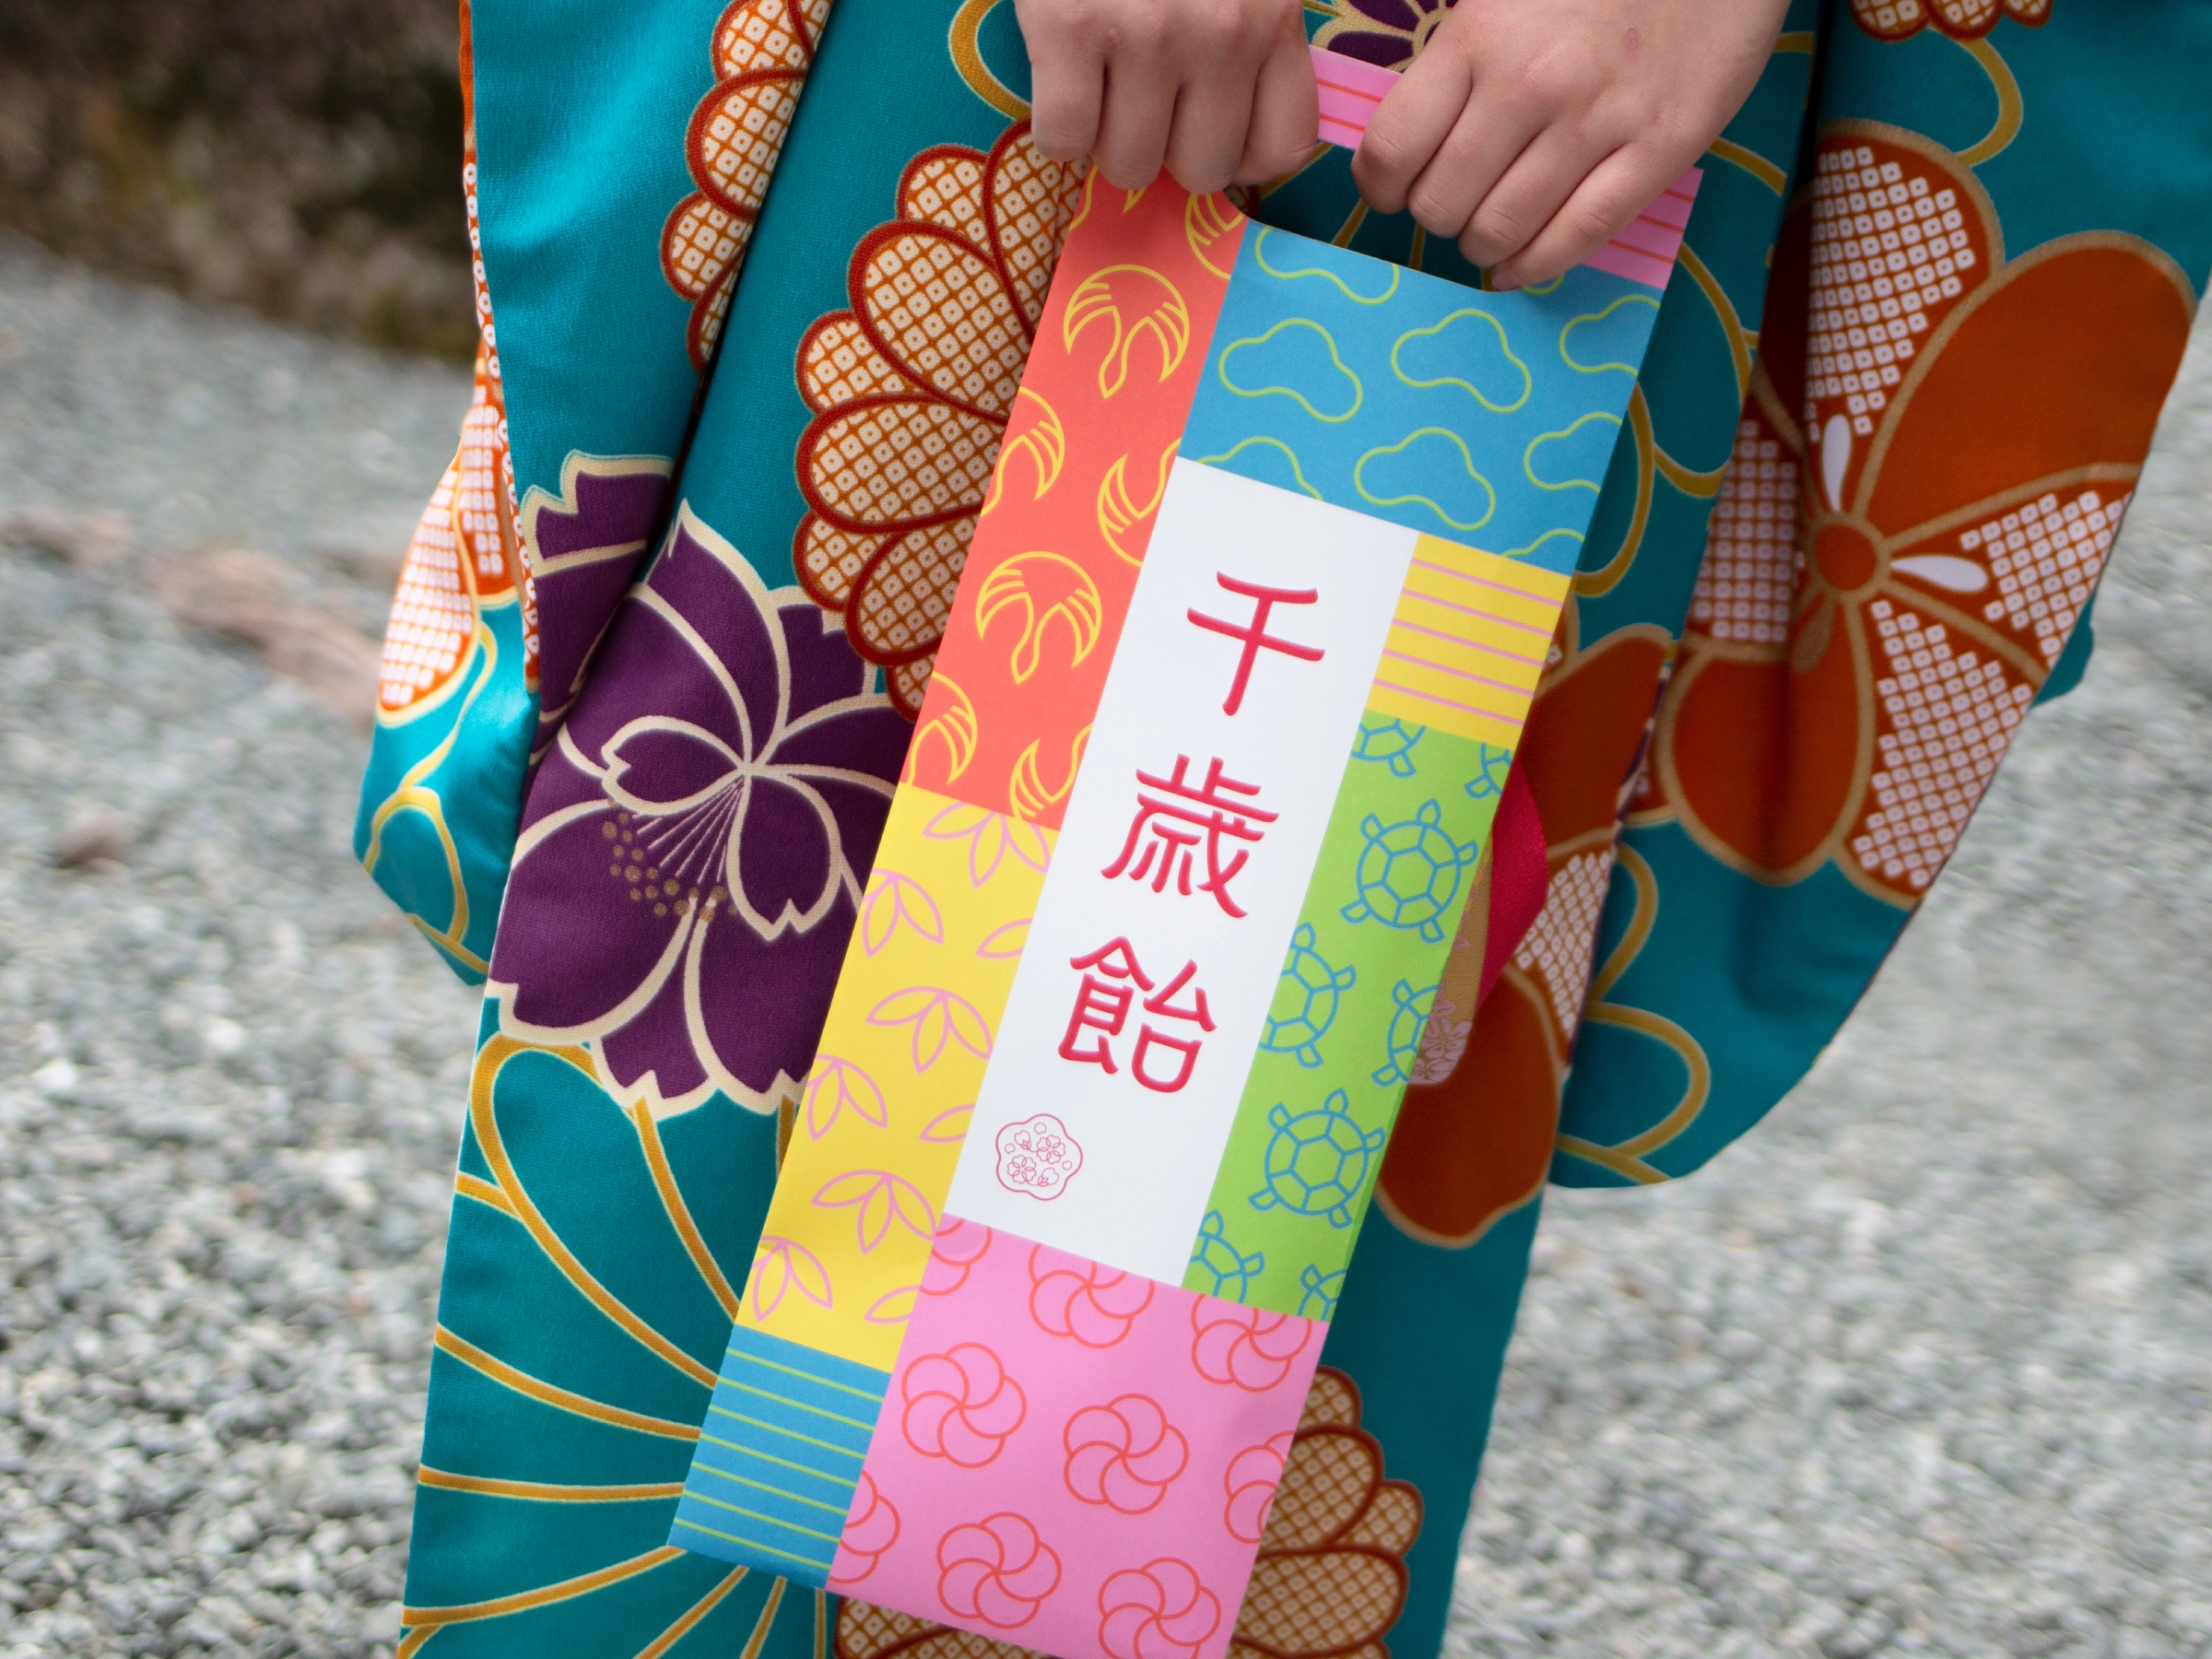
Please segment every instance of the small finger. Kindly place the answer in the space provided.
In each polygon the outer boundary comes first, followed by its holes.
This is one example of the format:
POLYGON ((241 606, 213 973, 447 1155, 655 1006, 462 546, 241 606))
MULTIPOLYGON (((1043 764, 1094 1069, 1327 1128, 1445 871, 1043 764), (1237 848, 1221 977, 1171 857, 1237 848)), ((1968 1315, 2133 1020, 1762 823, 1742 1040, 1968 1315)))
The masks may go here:
POLYGON ((1161 171, 1175 111, 1177 87, 1159 67, 1115 63, 1107 68, 1100 128, 1090 154, 1101 174, 1116 187, 1134 190, 1151 184, 1161 171))
POLYGON ((1378 106, 1352 161, 1353 176, 1363 196, 1377 212, 1395 213, 1406 209, 1409 190, 1465 111, 1473 84, 1471 66, 1459 53, 1431 51, 1418 57, 1378 106))
POLYGON ((1221 189, 1231 182, 1245 149, 1253 104, 1253 86, 1251 79, 1218 77, 1183 84, 1176 96, 1165 153, 1166 167, 1172 177, 1194 194, 1206 194, 1221 189))
POLYGON ((1503 179, 1520 166, 1528 148, 1541 138, 1541 127, 1536 112, 1514 107, 1486 92, 1478 84, 1473 97, 1406 194, 1406 207, 1416 220, 1433 235, 1458 240, 1477 210, 1503 179))
POLYGON ((1457 239, 1464 256, 1487 269, 1509 259, 1537 238, 1606 151, 1590 148, 1556 128, 1537 135, 1472 206, 1457 239))
POLYGON ((1318 107, 1316 79, 1302 28, 1296 18, 1261 67, 1253 91, 1252 115, 1243 151, 1235 170, 1236 182, 1264 182, 1296 170, 1309 159, 1318 145, 1318 107))
POLYGON ((1053 14, 1033 15, 1039 8, 1021 6, 1021 21, 1030 44, 1032 77, 1031 102, 1031 137, 1039 151, 1051 159, 1066 163, 1088 155, 1098 136, 1104 85, 1104 59, 1096 49, 1059 25, 1053 14))
POLYGON ((1674 175, 1663 158, 1623 147, 1593 168, 1536 236, 1517 253, 1490 270, 1493 284, 1501 290, 1549 282, 1594 253, 1657 197, 1674 175))

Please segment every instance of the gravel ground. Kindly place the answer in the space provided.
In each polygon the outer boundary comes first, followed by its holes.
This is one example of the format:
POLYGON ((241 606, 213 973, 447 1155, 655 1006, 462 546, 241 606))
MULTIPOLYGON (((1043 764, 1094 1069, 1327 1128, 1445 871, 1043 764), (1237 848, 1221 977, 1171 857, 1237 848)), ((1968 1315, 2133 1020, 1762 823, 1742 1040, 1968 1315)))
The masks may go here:
POLYGON ((0 516, 31 506, 130 512, 137 553, 96 571, 0 550, 0 1654, 371 1653, 394 1641, 445 1213, 474 1004, 352 865, 347 847, 360 734, 250 656, 173 627, 146 591, 156 560, 180 547, 239 543, 288 557, 366 626, 379 596, 332 561, 401 546, 468 396, 463 374, 328 346, 97 279, 0 242, 0 516), (102 807, 121 820, 119 865, 57 871, 53 849, 102 807))
MULTIPOLYGON (((393 1641, 452 1151, 458 1128, 474 1005, 353 868, 347 850, 359 734, 246 653, 177 629, 147 592, 157 561, 196 545, 250 545, 288 560, 332 607, 372 627, 388 559, 445 457, 467 388, 453 371, 332 347, 94 279, 0 241, 0 517, 30 506, 130 513, 129 554, 99 566, 0 549, 0 1655, 370 1653, 393 1641), (124 856, 63 871, 55 851, 107 838, 124 856)), ((1556 1194, 1501 1401, 1495 1453, 1468 1538, 1452 1645, 1458 1655, 2212 1655, 2212 1023, 2197 1013, 2212 950, 2212 329, 2206 330, 2099 610, 2101 648, 2084 688, 2033 723, 1954 865, 1845 1040, 1770 1124, 1699 1179, 1654 1193, 1556 1194)))

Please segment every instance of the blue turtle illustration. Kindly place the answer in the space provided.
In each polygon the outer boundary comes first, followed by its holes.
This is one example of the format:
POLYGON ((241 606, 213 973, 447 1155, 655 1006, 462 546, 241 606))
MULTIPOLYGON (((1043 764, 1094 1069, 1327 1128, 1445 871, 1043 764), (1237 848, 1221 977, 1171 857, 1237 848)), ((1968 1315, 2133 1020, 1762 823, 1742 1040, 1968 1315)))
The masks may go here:
POLYGON ((1501 797, 1512 762, 1512 752, 1485 744, 1480 746, 1480 756, 1476 775, 1465 784, 1465 791, 1473 800, 1481 801, 1501 797))
POLYGON ((1387 1088, 1408 1083, 1420 1041, 1431 1013, 1439 985, 1416 990, 1407 981, 1398 981, 1392 994, 1395 1006, 1386 1038, 1387 1062, 1371 1075, 1375 1083, 1387 1088))
POLYGON ((1354 759, 1386 765, 1394 775, 1400 778, 1412 778, 1417 769, 1411 752, 1425 735, 1428 728, 1400 720, 1371 715, 1362 721, 1355 746, 1354 759))
POLYGON ((1212 1278, 1211 1294, 1225 1300, 1241 1301, 1250 1290, 1252 1279, 1265 1269, 1265 1253, 1259 1251, 1245 1255, 1226 1239, 1224 1219, 1219 1210, 1208 1211, 1198 1231, 1190 1266, 1212 1278))
POLYGON ((1360 825, 1366 843, 1354 874, 1359 897, 1341 912, 1350 923, 1376 920, 1390 927, 1417 930, 1428 943, 1441 942, 1447 921, 1455 921, 1463 873, 1478 859, 1478 842, 1459 843, 1439 827, 1442 812, 1433 798, 1420 806, 1414 818, 1388 825, 1371 813, 1360 825))
POLYGON ((1370 1165, 1387 1141, 1385 1130, 1363 1131, 1349 1113, 1347 1091, 1338 1088, 1328 1096, 1323 1106, 1293 1114, 1286 1104, 1277 1102, 1267 1118, 1274 1131, 1262 1159, 1265 1184, 1248 1200, 1262 1211, 1280 1206, 1299 1214, 1324 1217, 1335 1228, 1351 1226, 1354 1205, 1365 1192, 1370 1165))
POLYGON ((1313 926, 1305 923, 1297 929, 1267 1014, 1261 1049, 1293 1054, 1300 1065, 1311 1068, 1323 1064, 1318 1041, 1326 1034, 1337 1014, 1340 994, 1355 985, 1357 974, 1352 967, 1335 969, 1317 952, 1313 926))
POLYGON ((1300 1317, 1325 1321, 1332 1319, 1346 1275, 1345 1269, 1324 1274, 1317 1265, 1308 1264, 1301 1271, 1300 1282, 1304 1292, 1297 1311, 1300 1317))

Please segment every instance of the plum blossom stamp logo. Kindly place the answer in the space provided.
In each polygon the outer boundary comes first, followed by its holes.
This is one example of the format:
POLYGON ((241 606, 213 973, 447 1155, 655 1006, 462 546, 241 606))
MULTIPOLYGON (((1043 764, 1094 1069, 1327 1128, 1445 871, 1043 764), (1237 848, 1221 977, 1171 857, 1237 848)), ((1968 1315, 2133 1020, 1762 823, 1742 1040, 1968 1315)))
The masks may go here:
POLYGON ((1006 1189, 1047 1202, 1058 1197, 1083 1163, 1083 1151, 1059 1119, 1049 1113, 1040 1113, 1030 1119, 1003 1127, 996 1137, 997 1180, 1006 1189))

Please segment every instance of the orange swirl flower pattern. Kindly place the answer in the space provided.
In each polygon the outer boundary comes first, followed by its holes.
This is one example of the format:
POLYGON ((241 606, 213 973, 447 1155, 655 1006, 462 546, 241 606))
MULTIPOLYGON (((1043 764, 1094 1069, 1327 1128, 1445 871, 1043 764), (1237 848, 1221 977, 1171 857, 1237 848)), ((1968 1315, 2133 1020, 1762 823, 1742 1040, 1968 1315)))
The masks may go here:
POLYGON ((1277 1387, 1290 1371, 1312 1336, 1312 1324, 1293 1315, 1212 1300, 1193 1304, 1193 1363, 1199 1375, 1254 1394, 1277 1387))
POLYGON ((1111 1576, 1100 1590, 1100 1645, 1112 1659, 1194 1659, 1221 1623, 1221 1604, 1188 1564, 1175 1558, 1162 1558, 1111 1576))
POLYGON ((697 106, 686 131, 686 168, 697 188, 677 204, 665 222, 661 240, 661 266, 667 284, 692 305, 686 340, 692 365, 702 371, 711 361, 754 227, 829 11, 830 0, 733 0, 716 24, 712 49, 716 83, 697 106))
POLYGON ((980 1344, 959 1344, 944 1353, 926 1356, 911 1363, 901 1382, 904 1403, 901 1428, 906 1442, 922 1456, 945 1458, 963 1468, 980 1467, 993 1461, 1027 1415, 1027 1398, 1018 1382, 1006 1373, 998 1354, 980 1344))
POLYGON ((1087 1347, 1105 1348, 1124 1339, 1136 1317, 1150 1305, 1156 1284, 1140 1275, 1108 1268, 1095 1263, 1068 1265, 1073 1259, 1034 1245, 1029 1257, 1031 1286, 1028 1306, 1038 1327, 1052 1335, 1071 1337, 1087 1347))
POLYGON ((841 1536, 840 1564, 842 1571, 838 1584, 859 1582, 872 1571, 877 1559, 898 1540, 901 1523, 897 1509, 876 1488, 865 1469, 857 1478, 854 1494, 841 1536))
MULTIPOLYGON (((1423 1503, 1413 1486, 1385 1477, 1381 1444, 1361 1427, 1359 1392, 1344 1372, 1326 1367, 1317 1370, 1295 1435, 1240 1455, 1265 1461, 1248 1486, 1273 1498, 1272 1512, 1262 1500, 1250 1515, 1259 1545, 1257 1565, 1230 1645, 1230 1659, 1389 1659, 1385 1638, 1403 1608, 1408 1581, 1404 1556, 1420 1532, 1423 1503)), ((836 1659, 1037 1659, 1029 1649, 847 1597, 840 1610, 833 1641, 836 1659)), ((1142 1624, 1143 1618, 1124 1614, 1124 1624, 1142 1624)))
POLYGON ((951 1529, 940 1542, 937 1554, 940 1569, 939 1595, 949 1610, 999 1630, 1017 1630, 1033 1619, 1041 1605, 1058 1586, 1063 1571, 1059 1555, 1040 1538, 1033 1524, 1018 1514, 1000 1513, 951 1529))
POLYGON ((1224 1512, 1224 1524, 1232 1536, 1256 1544, 1263 1539, 1272 1504, 1284 1476, 1296 1436, 1283 1432, 1262 1443, 1243 1449, 1231 1459, 1224 1475, 1223 1485, 1228 1500, 1224 1512))
POLYGON ((794 563, 803 586, 824 609, 841 616, 855 650, 886 669, 895 700, 911 719, 916 714, 1004 437, 1032 445, 1043 468, 1055 465, 1051 422, 1018 406, 1018 387, 1081 183, 1080 172, 1041 159, 1018 123, 986 154, 962 146, 935 147, 915 157, 900 180, 896 218, 870 231, 853 251, 848 279, 852 308, 820 317, 802 338, 797 361, 798 389, 815 416, 796 449, 797 479, 809 510, 794 537, 794 563))
POLYGON ((1068 1456, 1065 1478, 1070 1491, 1082 1502, 1107 1506, 1124 1514, 1145 1513, 1158 1507, 1170 1483, 1183 1473, 1189 1458, 1188 1441, 1170 1421, 1158 1402, 1146 1394, 1130 1394, 1079 1412, 1069 1419, 1063 1435, 1068 1456))

